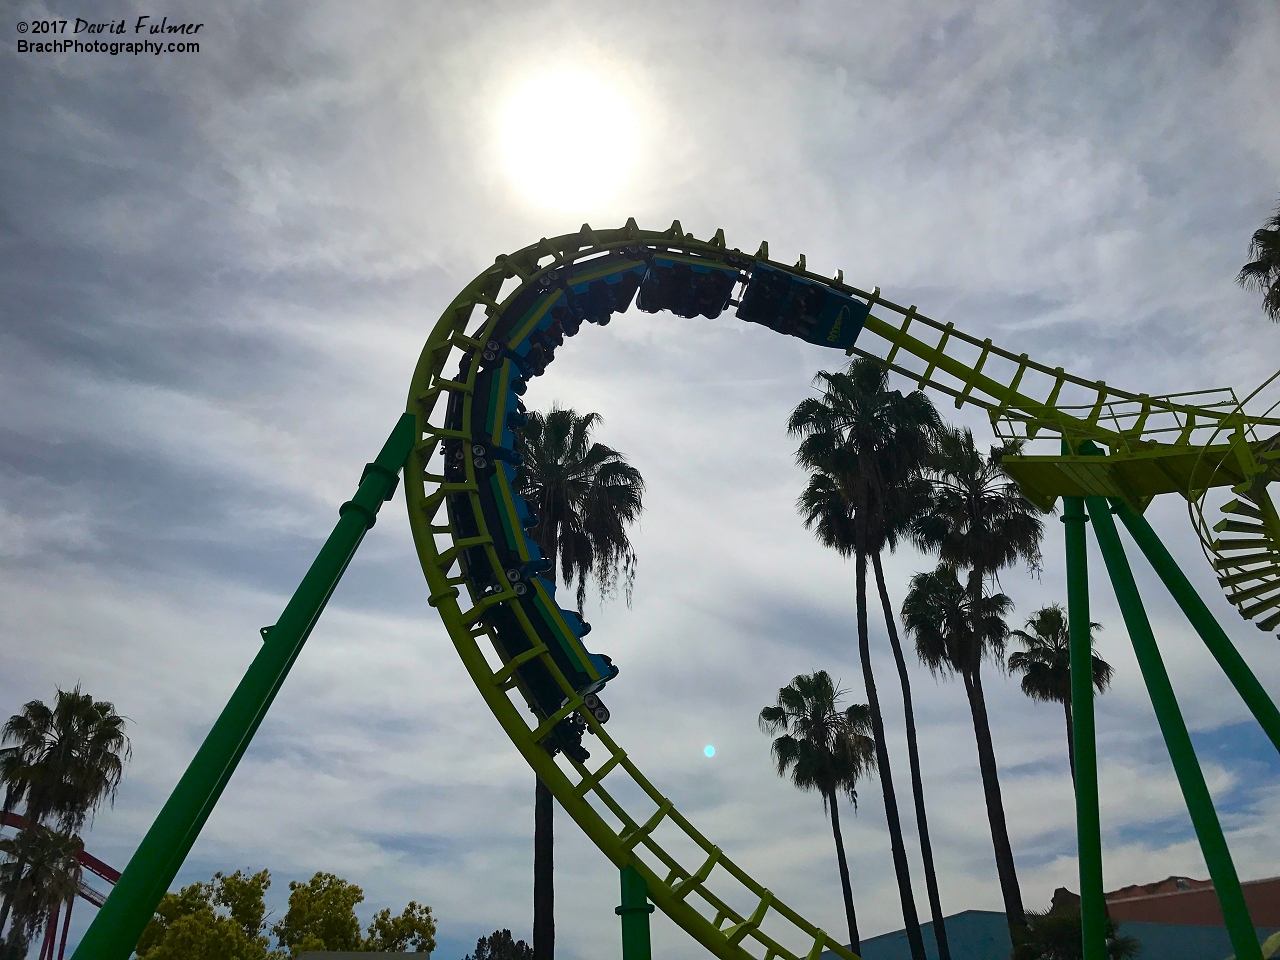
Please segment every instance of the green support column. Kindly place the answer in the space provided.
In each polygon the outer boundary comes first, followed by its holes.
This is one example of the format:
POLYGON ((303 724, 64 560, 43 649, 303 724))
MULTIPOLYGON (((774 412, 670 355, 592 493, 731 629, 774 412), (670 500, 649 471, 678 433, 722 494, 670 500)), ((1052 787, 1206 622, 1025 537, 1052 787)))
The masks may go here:
POLYGON ((354 498, 341 506, 338 522, 274 627, 263 631, 263 645, 175 789, 154 822, 73 955, 73 960, 126 960, 195 841, 367 530, 373 526, 381 504, 390 498, 417 436, 414 417, 406 413, 397 424, 375 462, 367 465, 354 498))
POLYGON ((1106 910, 1103 883, 1092 676, 1092 656, 1085 524, 1087 520, 1083 499, 1078 497, 1063 497, 1064 514, 1070 649, 1071 696, 1075 765, 1074 771, 1083 953, 1084 960, 1107 960, 1106 941, 1106 910))
POLYGON ((631 866, 621 869, 621 905, 614 910, 621 917, 623 960, 651 960, 651 949, 649 916, 656 908, 647 900, 647 885, 642 875, 631 866))
POLYGON ((1208 790, 1115 526, 1107 499, 1089 496, 1086 502, 1131 641, 1218 897, 1237 960, 1261 960, 1261 951, 1236 872, 1208 790))
POLYGON ((1280 752, 1280 712, 1203 601, 1144 517, 1136 513, 1118 500, 1111 500, 1112 507, 1222 669, 1275 746, 1280 752))

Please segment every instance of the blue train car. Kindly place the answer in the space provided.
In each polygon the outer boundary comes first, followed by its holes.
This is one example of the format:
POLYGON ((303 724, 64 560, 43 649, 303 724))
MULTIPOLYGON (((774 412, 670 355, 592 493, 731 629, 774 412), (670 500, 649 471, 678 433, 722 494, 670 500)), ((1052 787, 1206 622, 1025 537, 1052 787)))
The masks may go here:
POLYGON ((810 343, 847 350, 854 344, 870 311, 869 304, 812 281, 762 263, 756 263, 736 314, 740 319, 764 325, 778 332, 798 337, 810 343))

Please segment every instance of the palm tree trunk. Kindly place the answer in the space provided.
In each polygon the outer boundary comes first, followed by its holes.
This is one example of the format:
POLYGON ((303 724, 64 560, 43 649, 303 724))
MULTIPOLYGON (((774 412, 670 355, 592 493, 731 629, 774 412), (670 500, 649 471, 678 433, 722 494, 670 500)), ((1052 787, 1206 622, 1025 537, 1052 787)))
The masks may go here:
POLYGON ((553 857, 553 795, 539 778, 536 783, 535 804, 534 875, 533 960, 554 960, 554 880, 553 857))
POLYGON ((856 553, 856 599, 859 652, 873 730, 879 776, 881 782, 888 830, 890 834, 892 855, 899 888, 904 924, 913 960, 927 960, 911 887, 909 867, 907 860, 885 738, 883 720, 870 659, 866 590, 866 574, 867 556, 860 548, 856 553))
POLYGON ((13 901, 26 864, 25 858, 20 858, 17 863, 13 881, 4 892, 3 902, 0 906, 0 935, 3 934, 4 927, 9 917, 13 901))
POLYGON ((971 709, 979 758, 979 762, 997 869, 1003 897, 1007 921, 1010 928, 1027 926, 1004 812, 996 761, 979 671, 975 668, 964 673, 963 677, 971 709))
POLYGON ((939 960, 951 960, 928 828, 909 676, 885 582, 880 555, 876 553, 871 557, 889 638, 899 676, 904 706, 904 715, 915 809, 927 890, 939 960))
POLYGON ((842 887, 850 941, 850 949, 856 956, 861 954, 860 940, 858 931, 850 878, 843 841, 835 794, 827 798, 830 805, 830 813, 842 887))
MULTIPOLYGON (((535 799, 534 868, 534 909, 532 942, 533 960, 553 960, 554 954, 554 796, 540 778, 536 778, 535 799)), ((549 573, 552 584, 556 582, 558 528, 552 523, 547 534, 550 541, 547 555, 552 562, 549 573)))
POLYGON ((1076 784, 1076 775, 1074 741, 1072 707, 1068 698, 1064 702, 1069 760, 1069 764, 1074 788, 1076 784))

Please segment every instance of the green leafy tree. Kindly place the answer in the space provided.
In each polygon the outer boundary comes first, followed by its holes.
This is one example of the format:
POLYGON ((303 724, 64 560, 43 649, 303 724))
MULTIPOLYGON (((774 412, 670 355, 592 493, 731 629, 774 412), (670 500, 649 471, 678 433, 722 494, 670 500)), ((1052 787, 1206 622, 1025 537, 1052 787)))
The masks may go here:
POLYGON ((411 901, 399 916, 392 916, 390 909, 384 909, 375 914, 369 926, 363 949, 369 952, 413 952, 431 954, 437 946, 435 938, 437 926, 430 907, 411 901))
POLYGON ((514 940, 511 930, 505 928, 478 939, 473 953, 466 955, 463 960, 533 960, 533 950, 524 940, 514 940))
MULTIPOLYGON (((1024 649, 1010 654, 1008 661, 1009 670, 1022 674, 1021 687, 1023 693, 1033 700, 1060 703, 1064 707, 1070 771, 1075 782, 1075 758, 1071 693, 1069 625, 1066 614, 1060 605, 1054 604, 1040 609, 1026 621, 1027 630, 1015 630, 1010 634, 1020 641, 1024 649)), ((1091 653, 1092 682, 1098 693, 1104 692, 1112 679, 1113 667, 1095 653, 1091 653)), ((1097 623, 1090 623, 1090 649, 1094 646, 1094 632, 1102 626, 1097 623)))
POLYGON ((264 870, 252 875, 239 871, 227 876, 218 872, 209 883, 199 882, 164 896, 140 938, 137 948, 137 960, 283 960, 284 953, 271 950, 265 931, 265 892, 271 886, 269 872, 264 870))
POLYGON ((866 594, 866 569, 869 558, 873 566, 904 701, 913 791, 931 909, 941 960, 950 960, 927 826, 909 678, 883 576, 880 554, 886 547, 892 549, 927 500, 928 485, 920 473, 931 456, 932 439, 942 426, 934 407, 920 390, 906 395, 888 389, 887 371, 875 360, 861 359, 851 362, 846 373, 819 372, 814 383, 822 383, 822 396, 804 399, 792 412, 787 429, 801 439, 796 460, 811 473, 809 481, 797 504, 805 522, 823 544, 855 559, 858 647, 871 717, 894 865, 909 945, 915 960, 925 957, 889 760, 881 707, 870 657, 866 594))
MULTIPOLYGON (((516 447, 524 458, 515 485, 539 520, 530 533, 545 557, 553 562, 549 577, 554 581, 558 572, 568 587, 577 581, 576 594, 579 610, 584 605, 588 581, 595 581, 603 600, 615 596, 620 578, 629 605, 637 560, 627 528, 638 519, 643 509, 644 478, 618 451, 592 440, 594 431, 603 421, 597 412, 582 414, 553 405, 549 412, 530 411, 528 421, 517 434, 516 447)), ((539 780, 535 784, 534 895, 533 949, 538 960, 552 960, 554 953, 554 808, 552 792, 539 780)))
POLYGON ((876 753, 868 706, 855 703, 841 710, 839 705, 843 694, 825 670, 795 677, 790 684, 780 689, 774 705, 763 708, 758 721, 762 731, 774 737, 771 749, 779 777, 789 774, 794 785, 803 791, 818 791, 831 820, 852 952, 861 953, 852 889, 838 814, 838 797, 842 793, 857 807, 856 782, 876 768, 876 753))
MULTIPOLYGON (((986 456, 977 449, 970 429, 944 429, 938 437, 929 473, 933 486, 931 500, 912 525, 912 536, 919 548, 936 551, 942 564, 954 571, 966 570, 967 607, 980 613, 984 608, 984 591, 987 584, 997 584, 1001 570, 1023 562, 1038 572, 1043 528, 1041 513, 999 468, 1004 448, 995 448, 986 456)), ((979 667, 984 656, 991 655, 1003 666, 1003 641, 979 631, 967 649, 968 660, 962 672, 973 708, 989 823, 1006 915, 1012 927, 1025 924, 1024 910, 1000 792, 994 749, 991 742, 979 667)))
POLYGON ((435 948, 436 923, 430 907, 411 902, 398 917, 387 908, 374 915, 364 938, 353 908, 364 899, 362 889, 328 873, 316 873, 307 884, 291 881, 289 907, 285 917, 272 927, 280 949, 272 950, 266 926, 265 894, 272 884, 267 869, 255 873, 215 874, 211 882, 194 884, 164 896, 139 941, 136 960, 284 960, 309 951, 346 950, 361 952, 432 952, 435 948))
POLYGON ((354 907, 365 899, 362 889, 330 873, 318 872, 306 883, 291 880, 288 910, 284 918, 274 926, 273 931, 282 946, 289 948, 291 957, 309 951, 360 951, 364 944, 354 907))
MULTIPOLYGON (((28 702, 0 728, 0 779, 4 786, 3 808, 8 812, 24 802, 26 816, 36 828, 51 820, 62 834, 76 835, 106 799, 113 802, 131 751, 124 729, 126 719, 117 714, 113 703, 95 700, 77 686, 71 691, 58 690, 53 708, 36 699, 28 702)), ((24 868, 19 858, 0 907, 0 931, 8 919, 24 868)))
POLYGON ((1252 236, 1250 246, 1250 261, 1243 266, 1235 281, 1247 289, 1253 288, 1263 293, 1263 309, 1267 316, 1275 322, 1280 322, 1280 204, 1275 212, 1252 236))

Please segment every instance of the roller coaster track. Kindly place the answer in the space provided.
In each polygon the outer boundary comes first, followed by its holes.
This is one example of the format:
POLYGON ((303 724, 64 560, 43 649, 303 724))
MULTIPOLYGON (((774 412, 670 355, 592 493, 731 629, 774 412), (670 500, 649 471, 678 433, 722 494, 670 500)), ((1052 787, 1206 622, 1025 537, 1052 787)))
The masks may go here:
MULTIPOLYGON (((607 733, 590 701, 531 622, 520 575, 486 580, 478 571, 505 567, 497 549, 505 537, 529 561, 506 479, 488 479, 481 454, 500 450, 505 415, 490 409, 507 395, 497 387, 476 389, 483 376, 523 383, 531 363, 517 354, 556 299, 595 280, 651 269, 655 261, 736 275, 739 317, 753 277, 772 276, 838 296, 866 311, 856 345, 837 319, 825 341, 856 355, 874 358, 917 385, 987 410, 997 435, 1010 444, 1003 464, 1029 498, 1046 509, 1060 496, 1117 497, 1140 512, 1159 493, 1178 493, 1201 510, 1198 530, 1233 604, 1267 630, 1279 623, 1280 525, 1266 486, 1280 476, 1280 418, 1249 416, 1231 389, 1148 397, 1071 375, 1000 348, 868 291, 808 271, 803 255, 794 266, 771 261, 766 243, 753 256, 728 247, 721 230, 708 240, 694 239, 676 221, 667 231, 644 231, 630 220, 623 229, 582 231, 540 242, 498 259, 455 297, 426 341, 407 400, 418 434, 404 472, 410 522, 431 597, 472 680, 512 742, 566 811, 613 864, 639 870, 655 904, 706 948, 725 960, 815 960, 826 949, 848 960, 850 951, 773 895, 692 825, 607 733), (567 720, 592 735, 605 755, 595 765, 549 748, 567 720), (1202 518, 1204 491, 1222 486, 1236 491, 1223 522, 1210 532, 1202 518), (553 679, 561 695, 559 710, 538 708, 530 670, 536 667, 553 679), (520 653, 493 626, 502 616, 526 635, 520 653), (1106 448, 1106 456, 1082 456, 1077 449, 1086 439, 1106 448), (682 860, 669 851, 676 845, 695 854, 682 860), (534 713, 519 708, 512 692, 522 694, 534 713), (1058 451, 1036 452, 1051 437, 1058 451), (626 806, 619 795, 644 798, 626 806)), ((553 592, 533 584, 538 600, 554 613, 553 592)))

